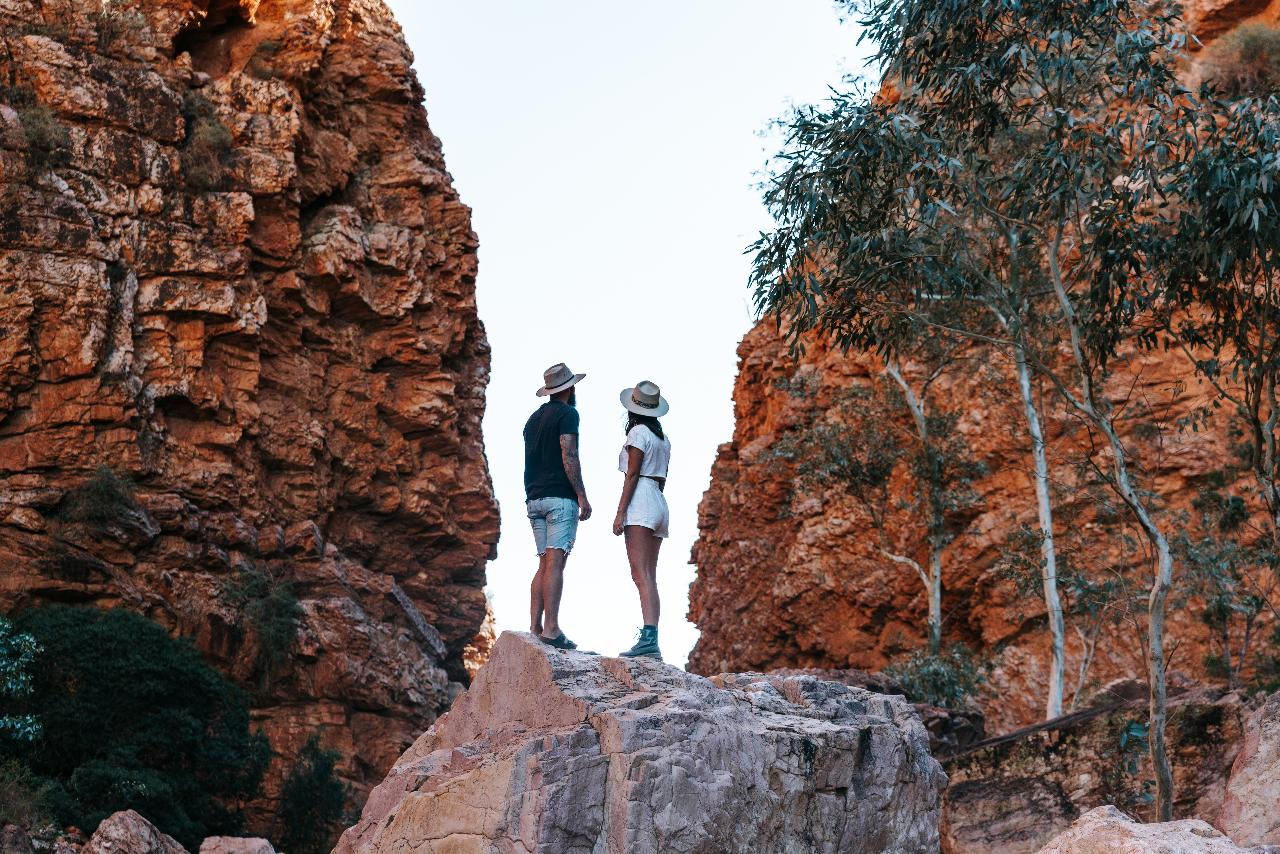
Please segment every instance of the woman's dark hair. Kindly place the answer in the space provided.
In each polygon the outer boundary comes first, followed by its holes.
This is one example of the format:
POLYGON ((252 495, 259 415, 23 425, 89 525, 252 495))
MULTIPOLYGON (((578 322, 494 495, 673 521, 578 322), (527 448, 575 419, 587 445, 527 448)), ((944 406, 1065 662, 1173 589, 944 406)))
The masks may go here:
POLYGON ((661 440, 665 437, 660 422, 656 417, 636 413, 628 411, 629 415, 626 426, 625 431, 628 435, 632 428, 638 425, 644 425, 661 440))

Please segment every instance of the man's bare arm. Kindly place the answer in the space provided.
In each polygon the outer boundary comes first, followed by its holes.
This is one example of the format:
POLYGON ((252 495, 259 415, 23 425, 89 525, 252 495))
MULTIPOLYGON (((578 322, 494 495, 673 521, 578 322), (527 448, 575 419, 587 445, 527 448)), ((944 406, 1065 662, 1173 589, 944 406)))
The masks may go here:
POLYGON ((580 508, 580 520, 585 521, 591 517, 592 509, 586 495, 582 475, 578 447, 578 436, 574 434, 562 434, 559 438, 562 454, 562 459, 565 472, 573 488, 577 495, 580 508))

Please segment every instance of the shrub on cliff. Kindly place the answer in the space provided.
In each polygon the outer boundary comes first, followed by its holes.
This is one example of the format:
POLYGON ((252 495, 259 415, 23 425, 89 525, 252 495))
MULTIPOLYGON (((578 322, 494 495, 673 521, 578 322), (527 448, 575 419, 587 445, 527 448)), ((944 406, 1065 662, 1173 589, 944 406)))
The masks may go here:
POLYGON ((128 476, 104 465, 98 467, 92 476, 79 486, 69 491, 64 497, 59 509, 59 517, 65 521, 84 524, 97 529, 108 527, 136 510, 137 506, 134 498, 134 484, 128 476))
POLYGON ((183 113, 187 129, 186 140, 180 156, 182 173, 187 184, 191 189, 202 192, 219 190, 223 185, 226 176, 225 157, 232 147, 232 138, 229 131, 216 116, 216 111, 212 103, 202 95, 192 93, 184 99, 183 113))
POLYGON ((345 813, 344 806, 348 793, 347 786, 335 776, 336 763, 340 757, 337 752, 320 747, 318 735, 312 734, 302 749, 281 790, 278 824, 282 827, 278 840, 280 849, 295 854, 319 854, 330 850, 345 813))
POLYGON ((904 659, 890 665, 882 672, 901 687, 905 696, 913 702, 954 709, 963 709, 968 699, 977 693, 991 667, 989 663, 979 660, 972 651, 960 644, 954 644, 935 654, 924 650, 917 650, 904 659))
POLYGON ((45 730, 39 742, 9 751, 50 782, 49 803, 59 821, 92 830, 100 820, 118 810, 133 808, 192 850, 206 836, 239 831, 241 824, 236 805, 256 793, 270 753, 265 737, 251 732, 245 694, 204 663, 189 642, 172 639, 159 625, 127 611, 51 606, 26 612, 16 622, 43 647, 33 670, 32 691, 20 711, 38 715, 45 730))
POLYGON ((25 145, 25 159, 29 177, 37 177, 51 170, 66 166, 70 161, 69 138, 67 131, 57 120, 53 111, 43 105, 33 105, 21 109, 18 113, 25 145))
POLYGON ((1261 23, 1251 23, 1237 28, 1210 46, 1205 63, 1205 80, 1229 98, 1260 97, 1280 93, 1280 28, 1261 23))
POLYGON ((303 613, 289 583, 278 578, 268 570, 257 567, 243 568, 221 587, 222 598, 248 622, 256 641, 255 672, 264 690, 285 662, 297 632, 297 627, 303 613))

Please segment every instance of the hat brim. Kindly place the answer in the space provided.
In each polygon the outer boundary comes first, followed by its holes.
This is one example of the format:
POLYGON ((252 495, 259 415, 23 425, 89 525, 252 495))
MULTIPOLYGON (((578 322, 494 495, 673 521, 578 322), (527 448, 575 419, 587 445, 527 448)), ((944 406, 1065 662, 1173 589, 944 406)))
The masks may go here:
POLYGON ((581 374, 575 374, 572 380, 554 388, 543 387, 536 391, 536 396, 548 396, 569 389, 585 378, 586 374, 581 374))
POLYGON ((632 399, 634 387, 623 389, 620 393, 619 399, 624 408, 633 413, 643 415, 655 417, 661 417, 668 413, 669 409, 668 401, 660 395, 656 408, 648 408, 635 403, 632 399))

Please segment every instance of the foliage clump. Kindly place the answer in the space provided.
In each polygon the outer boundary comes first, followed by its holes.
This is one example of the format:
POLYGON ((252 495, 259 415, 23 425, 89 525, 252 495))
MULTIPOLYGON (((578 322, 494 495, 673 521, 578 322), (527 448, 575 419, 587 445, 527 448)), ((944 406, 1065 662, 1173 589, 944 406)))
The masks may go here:
POLYGON ((97 468, 92 476, 82 484, 66 494, 60 507, 60 518, 67 522, 83 524, 95 529, 101 530, 118 523, 136 511, 135 486, 128 476, 105 465, 97 468))
POLYGON ((283 827, 278 840, 280 849, 295 854, 322 854, 332 848, 334 837, 345 816, 344 805, 349 794, 347 786, 334 774, 340 755, 335 751, 322 748, 317 734, 311 734, 282 788, 277 822, 283 827))
POLYGON ((255 795, 270 755, 265 736, 250 731, 247 699, 243 692, 203 662, 190 642, 172 639, 159 625, 129 611, 51 606, 27 611, 16 620, 19 629, 33 636, 43 649, 32 672, 32 691, 17 711, 38 716, 44 735, 33 745, 4 746, 3 752, 23 762, 48 783, 47 801, 58 822, 92 830, 104 818, 121 809, 134 809, 193 851, 208 835, 235 834, 242 826, 237 804, 255 795))
POLYGON ((905 696, 913 702, 953 709, 964 708, 968 700, 977 694, 991 668, 991 664, 981 660, 968 648, 960 644, 951 644, 936 654, 917 649, 907 657, 886 667, 883 672, 901 687, 905 696))
POLYGON ((1228 98, 1263 97, 1280 93, 1280 28, 1263 23, 1249 23, 1239 27, 1212 44, 1207 50, 1208 55, 1205 62, 1205 81, 1228 98))
POLYGON ((292 586, 267 570, 254 566, 249 566, 239 570, 233 578, 222 585, 221 594, 224 601, 239 612, 248 623, 256 639, 255 674, 265 688, 287 660, 303 611, 293 592, 292 586))
POLYGON ((15 759, 0 760, 0 820, 13 823, 25 829, 45 824, 48 820, 47 798, 50 787, 49 782, 39 778, 23 763, 15 759))
POLYGON ((226 156, 230 152, 233 140, 230 132, 217 117, 215 107, 207 98, 197 93, 189 93, 184 99, 183 114, 186 124, 186 138, 180 157, 184 179, 191 189, 202 192, 215 191, 223 187, 226 177, 226 156))
POLYGON ((49 171, 64 167, 70 163, 70 140, 66 128, 59 123, 53 111, 44 105, 34 104, 19 109, 18 114, 25 146, 25 159, 28 177, 37 177, 49 171))
POLYGON ((43 651, 32 635, 16 630, 9 619, 0 616, 0 739, 18 742, 32 742, 41 736, 41 726, 38 719, 33 714, 14 714, 9 712, 9 706, 32 694, 32 668, 37 657, 43 651))
POLYGON ((132 35, 137 34, 146 27, 146 18, 138 8, 126 8, 122 3, 105 2, 94 17, 96 47, 99 53, 107 53, 123 43, 132 35))

